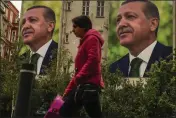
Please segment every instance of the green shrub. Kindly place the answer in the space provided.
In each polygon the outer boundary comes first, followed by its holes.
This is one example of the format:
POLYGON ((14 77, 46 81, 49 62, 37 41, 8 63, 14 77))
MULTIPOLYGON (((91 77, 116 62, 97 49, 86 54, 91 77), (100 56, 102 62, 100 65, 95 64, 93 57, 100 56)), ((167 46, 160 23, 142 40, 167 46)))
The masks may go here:
POLYGON ((147 84, 144 85, 142 79, 138 78, 139 82, 138 80, 137 85, 129 83, 128 79, 122 77, 120 72, 117 69, 117 72, 113 74, 109 73, 108 70, 109 65, 107 63, 103 65, 102 73, 105 83, 105 89, 103 90, 102 97, 102 110, 105 118, 107 117, 126 118, 169 118, 176 117, 176 78, 174 74, 176 73, 176 61, 170 60, 172 61, 166 62, 165 60, 161 60, 159 65, 158 63, 153 64, 151 71, 148 73, 150 78, 146 79, 147 84))

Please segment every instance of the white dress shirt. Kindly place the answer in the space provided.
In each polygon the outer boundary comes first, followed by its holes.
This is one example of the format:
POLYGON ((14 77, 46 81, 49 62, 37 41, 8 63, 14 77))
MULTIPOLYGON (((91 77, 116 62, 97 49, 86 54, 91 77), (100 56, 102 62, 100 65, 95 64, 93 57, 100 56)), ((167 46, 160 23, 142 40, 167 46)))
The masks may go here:
POLYGON ((37 62, 37 75, 39 75, 42 64, 43 60, 50 45, 52 41, 53 40, 49 40, 48 42, 41 47, 35 52, 31 52, 33 53, 31 54, 38 53, 40 56, 37 62))
MULTIPOLYGON (((140 66, 140 70, 139 68, 140 73, 140 77, 143 77, 144 75, 144 73, 145 71, 150 58, 154 48, 157 42, 158 41, 154 41, 154 42, 141 52, 137 57, 143 60, 142 64, 140 66)), ((129 53, 129 57, 130 61, 129 65, 130 65, 131 61, 135 58, 137 58, 133 56, 133 55, 129 53)), ((128 72, 130 72, 131 66, 129 66, 129 70, 128 72)))

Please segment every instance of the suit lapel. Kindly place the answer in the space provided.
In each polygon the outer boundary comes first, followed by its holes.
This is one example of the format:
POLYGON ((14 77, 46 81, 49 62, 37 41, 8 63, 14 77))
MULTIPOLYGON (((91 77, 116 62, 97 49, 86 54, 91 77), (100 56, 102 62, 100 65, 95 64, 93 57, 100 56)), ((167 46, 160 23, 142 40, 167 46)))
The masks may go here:
POLYGON ((54 58, 58 55, 57 54, 56 52, 56 55, 54 51, 56 50, 57 51, 58 45, 56 42, 52 41, 47 51, 43 60, 42 65, 40 70, 40 74, 44 74, 45 72, 44 73, 45 68, 47 68, 48 67, 50 63, 53 59, 54 58))
POLYGON ((48 49, 43 60, 40 71, 40 74, 44 74, 44 72, 45 68, 49 65, 50 59, 51 58, 53 58, 49 56, 51 55, 52 56, 49 52, 49 49, 48 49))
POLYGON ((124 76, 126 76, 127 78, 128 74, 129 62, 129 55, 128 53, 120 63, 120 67, 119 65, 121 71, 123 72, 124 76))
POLYGON ((157 61, 159 61, 160 53, 159 52, 163 51, 161 50, 161 46, 159 42, 157 42, 156 46, 155 46, 150 58, 145 71, 144 76, 144 77, 148 77, 147 72, 149 72, 151 68, 151 65, 155 63, 157 61))

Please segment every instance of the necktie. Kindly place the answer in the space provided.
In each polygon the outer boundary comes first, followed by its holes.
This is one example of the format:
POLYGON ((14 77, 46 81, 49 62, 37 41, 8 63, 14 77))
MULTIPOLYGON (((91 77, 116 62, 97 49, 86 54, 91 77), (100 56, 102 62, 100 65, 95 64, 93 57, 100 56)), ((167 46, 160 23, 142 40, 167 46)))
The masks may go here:
POLYGON ((134 58, 131 62, 130 66, 131 64, 131 69, 129 73, 129 77, 140 77, 140 71, 139 73, 140 66, 143 61, 143 60, 139 58, 134 58))
POLYGON ((37 62, 40 56, 38 53, 36 53, 32 55, 31 58, 31 64, 34 64, 36 72, 37 70, 37 62))

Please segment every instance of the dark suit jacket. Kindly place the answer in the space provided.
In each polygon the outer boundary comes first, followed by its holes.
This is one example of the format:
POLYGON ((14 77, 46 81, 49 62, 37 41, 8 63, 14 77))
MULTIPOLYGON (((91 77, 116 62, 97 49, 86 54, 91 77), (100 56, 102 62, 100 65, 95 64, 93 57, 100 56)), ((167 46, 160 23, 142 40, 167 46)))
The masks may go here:
MULTIPOLYGON (((157 42, 156 46, 155 46, 150 58, 147 66, 143 77, 147 77, 146 71, 147 73, 150 69, 152 64, 156 63, 155 62, 160 60, 160 58, 166 59, 169 60, 172 58, 167 58, 172 52, 172 47, 165 46, 162 44, 158 42, 157 42)), ((110 66, 110 70, 108 70, 112 73, 115 73, 116 69, 118 69, 122 72, 125 77, 128 77, 129 63, 129 54, 126 55, 117 61, 111 64, 110 66)))
MULTIPOLYGON (((39 75, 43 75, 47 73, 45 71, 46 69, 46 68, 50 67, 50 63, 53 62, 51 61, 57 58, 57 55, 58 43, 56 43, 56 42, 52 40, 52 41, 49 47, 48 48, 48 49, 43 60, 39 75)), ((27 52, 23 54, 20 58, 21 58, 22 63, 28 63, 30 58, 30 51, 27 51, 27 52)))

